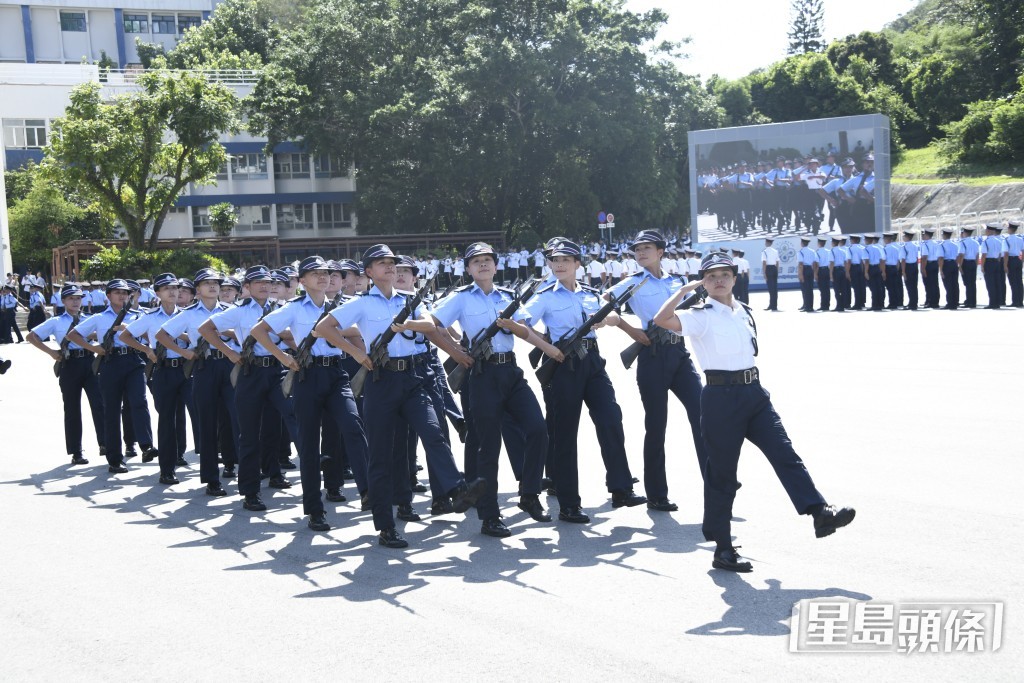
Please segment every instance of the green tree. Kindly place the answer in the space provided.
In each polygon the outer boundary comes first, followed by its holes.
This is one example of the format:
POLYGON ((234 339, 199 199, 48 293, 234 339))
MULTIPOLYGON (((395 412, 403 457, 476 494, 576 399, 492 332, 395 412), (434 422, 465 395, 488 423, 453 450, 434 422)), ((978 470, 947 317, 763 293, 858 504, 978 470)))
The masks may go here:
POLYGON ((97 239, 109 237, 109 230, 105 230, 99 214, 76 203, 62 191, 37 175, 26 195, 9 209, 9 225, 11 238, 12 258, 15 263, 25 264, 32 270, 48 270, 52 260, 52 249, 68 242, 79 239, 97 239))
POLYGON ((208 208, 209 222, 214 233, 219 236, 229 236, 238 222, 238 214, 234 206, 227 202, 222 202, 217 204, 212 205, 208 208))
POLYGON ((26 197, 32 188, 34 178, 38 167, 33 161, 29 160, 27 164, 19 168, 9 169, 5 169, 4 176, 4 183, 6 200, 8 208, 12 208, 17 202, 26 197))
POLYGON ((861 114, 869 112, 869 107, 861 87, 851 76, 839 74, 825 55, 809 53, 790 57, 774 64, 765 71, 751 76, 751 95, 755 108, 774 121, 779 122, 861 114))
POLYGON ((970 63, 959 60, 951 60, 941 53, 922 59, 919 65, 906 77, 915 110, 931 131, 937 132, 940 126, 962 118, 965 114, 967 104, 983 98, 987 90, 985 81, 977 79, 977 73, 970 63))
POLYGON ((67 186, 114 215, 127 234, 130 245, 139 249, 147 245, 154 249, 169 209, 189 183, 203 184, 211 182, 227 157, 218 140, 221 133, 237 131, 237 101, 233 92, 220 84, 208 82, 200 73, 155 71, 146 73, 137 80, 139 90, 103 101, 99 84, 87 83, 73 89, 65 116, 56 120, 43 163, 43 174, 54 183, 67 186))
POLYGON ((708 82, 708 89, 714 96, 726 115, 725 126, 732 126, 746 125, 750 123, 754 113, 753 101, 751 95, 749 83, 747 79, 732 80, 720 78, 716 75, 711 77, 708 82))
POLYGON ((789 40, 787 54, 792 55, 804 54, 811 52, 821 52, 826 48, 823 36, 824 11, 823 0, 792 0, 791 7, 790 27, 787 35, 789 40))
MULTIPOLYGON (((847 36, 843 39, 833 41, 826 50, 826 54, 838 73, 847 73, 852 65, 856 66, 858 62, 865 63, 870 67, 870 73, 873 80, 895 87, 900 87, 900 80, 894 57, 892 43, 884 33, 864 31, 859 34, 847 36)), ((856 79, 864 86, 865 82, 858 78, 856 79)))

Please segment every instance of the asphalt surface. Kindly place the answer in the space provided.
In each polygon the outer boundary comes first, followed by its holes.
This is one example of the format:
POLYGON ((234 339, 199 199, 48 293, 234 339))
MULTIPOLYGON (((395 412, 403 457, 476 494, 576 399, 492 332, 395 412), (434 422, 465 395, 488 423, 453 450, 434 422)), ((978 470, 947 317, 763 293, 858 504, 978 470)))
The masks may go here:
MULTIPOLYGON (((26 344, 0 347, 15 365, 0 381, 0 616, 5 680, 40 680, 66 676, 81 680, 206 680, 230 676, 342 676, 366 679, 593 680, 602 677, 650 680, 852 680, 934 679, 1019 680, 1022 582, 1017 562, 1024 542, 1022 504, 1021 338, 1024 311, 798 313, 798 292, 782 294, 783 312, 764 313, 766 294, 752 296, 759 329, 761 377, 812 477, 829 502, 858 508, 854 524, 825 539, 814 539, 810 518, 797 516, 766 460, 749 442, 743 449, 733 531, 756 568, 748 575, 711 570, 712 546, 701 541, 701 481, 682 405, 672 401, 668 436, 670 497, 681 506, 675 514, 611 508, 593 429, 585 417, 580 431, 581 489, 591 525, 536 524, 514 506, 516 483, 504 462, 500 485, 504 518, 515 534, 503 540, 481 536, 476 515, 430 518, 428 498, 416 497, 423 522, 400 524, 412 547, 401 552, 377 547, 370 517, 353 503, 327 504, 333 531, 316 535, 303 524, 297 471, 291 491, 265 490, 269 513, 244 513, 232 481, 225 499, 204 497, 194 454, 177 487, 160 487, 156 465, 130 461, 131 473, 111 477, 96 450, 90 422, 85 424, 88 466, 70 468, 64 455, 61 400, 49 359, 26 344), (910 602, 1004 602, 1003 646, 996 653, 834 654, 788 652, 793 603, 814 598, 910 602)), ((628 340, 619 331, 605 330, 599 336, 623 413, 631 468, 642 478, 643 414, 632 371, 625 371, 616 357, 628 340)))

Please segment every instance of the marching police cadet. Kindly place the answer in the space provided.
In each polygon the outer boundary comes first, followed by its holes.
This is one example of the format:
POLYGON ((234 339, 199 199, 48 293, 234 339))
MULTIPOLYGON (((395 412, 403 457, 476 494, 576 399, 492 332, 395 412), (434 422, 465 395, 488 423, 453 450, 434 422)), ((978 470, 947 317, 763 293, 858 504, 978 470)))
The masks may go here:
POLYGON ((939 245, 940 249, 938 263, 938 268, 941 275, 946 297, 945 310, 957 310, 959 306, 959 269, 962 258, 962 252, 958 243, 953 241, 952 236, 954 232, 952 228, 942 228, 943 240, 939 245))
MULTIPOLYGON (((583 403, 587 405, 594 423, 607 472, 606 483, 612 495, 612 507, 633 506, 645 503, 647 499, 633 492, 631 475, 625 449, 621 410, 615 399, 614 390, 605 369, 605 362, 598 352, 596 337, 592 330, 581 342, 587 353, 582 359, 577 357, 557 367, 551 380, 548 406, 554 426, 554 479, 560 505, 559 520, 576 523, 587 523, 591 519, 582 511, 578 480, 578 431, 583 403)), ((601 299, 595 289, 579 285, 574 278, 575 268, 582 258, 581 248, 573 242, 565 241, 553 246, 549 259, 556 282, 540 288, 525 306, 525 312, 531 326, 543 321, 551 340, 562 339, 576 330, 579 325, 601 308, 601 299)), ((618 325, 619 317, 612 312, 600 325, 618 325)))
POLYGON ((1009 221, 1007 230, 1006 243, 1007 253, 1005 261, 1006 265, 1006 274, 1011 294, 1011 306, 1018 308, 1024 307, 1024 281, 1022 281, 1022 265, 1024 265, 1024 239, 1018 233, 1020 221, 1009 221))
POLYGON ((878 235, 868 234, 864 237, 868 243, 866 250, 866 257, 863 263, 865 278, 868 281, 871 293, 871 311, 884 311, 885 285, 885 253, 881 246, 877 244, 878 235))
MULTIPOLYGON (((140 311, 128 309, 119 326, 115 328, 109 357, 101 359, 99 382, 104 408, 104 443, 109 473, 124 473, 128 471, 123 458, 121 439, 121 401, 126 401, 131 414, 131 421, 136 440, 142 447, 144 463, 156 458, 159 452, 154 448, 150 420, 145 393, 144 364, 140 356, 125 344, 116 334, 141 315, 140 311)), ((66 334, 70 342, 101 356, 107 354, 101 343, 91 343, 86 339, 92 335, 100 342, 127 305, 132 290, 125 279, 114 279, 107 283, 106 293, 111 305, 101 312, 84 319, 66 334)))
POLYGON ((155 290, 149 287, 151 283, 148 278, 140 278, 138 282, 141 288, 138 299, 139 308, 149 309, 158 305, 158 298, 156 295, 155 290))
MULTIPOLYGON (((820 296, 820 311, 829 311, 831 307, 831 290, 832 272, 834 264, 832 251, 826 245, 830 239, 826 236, 818 236, 818 248, 815 253, 816 258, 813 268, 814 275, 817 282, 820 296)), ((739 275, 737 275, 737 283, 739 280, 739 275)))
POLYGON ((708 448, 708 458, 705 472, 703 534, 706 540, 716 542, 713 568, 739 572, 752 572, 752 564, 738 554, 732 540, 731 523, 734 497, 740 487, 737 477, 738 460, 744 439, 751 441, 765 454, 787 492, 798 513, 813 515, 816 538, 827 536, 854 520, 855 509, 830 506, 818 491, 791 442, 766 390, 761 387, 754 358, 757 354, 756 328, 750 308, 732 298, 736 267, 726 254, 709 254, 702 263, 702 277, 680 289, 662 306, 655 319, 656 324, 676 334, 690 336, 707 381, 702 393, 703 434, 708 448), (704 305, 677 312, 676 307, 684 294, 700 285, 705 287, 710 298, 704 305))
POLYGON ((92 290, 89 297, 90 314, 97 314, 102 312, 108 304, 104 291, 106 283, 96 280, 91 282, 92 290))
POLYGON ((706 455, 700 429, 701 412, 700 403, 701 382, 682 337, 667 334, 652 324, 653 317, 664 301, 683 285, 660 269, 660 254, 665 244, 665 238, 658 231, 646 230, 639 233, 630 246, 642 270, 606 293, 605 298, 619 296, 628 288, 644 280, 646 284, 629 301, 632 311, 640 318, 641 328, 636 328, 620 317, 617 326, 643 347, 637 357, 637 384, 645 413, 644 464, 644 484, 650 510, 675 512, 677 505, 669 500, 666 467, 665 433, 668 419, 668 396, 670 391, 678 398, 686 410, 698 463, 698 472, 702 472, 706 455))
POLYGON ((18 343, 22 343, 24 339, 17 325, 16 318, 17 308, 20 306, 25 307, 18 301, 15 291, 15 287, 5 284, 0 292, 0 343, 12 343, 13 339, 11 333, 12 328, 18 339, 18 343))
MULTIPOLYGON (((778 311, 778 276, 780 260, 780 256, 778 251, 773 245, 773 237, 769 236, 765 238, 765 245, 762 251, 761 259, 762 263, 762 270, 769 295, 769 303, 765 310, 768 311, 778 311)), ((697 270, 691 270, 691 279, 697 278, 697 270)))
POLYGON ((850 278, 853 295, 853 304, 850 310, 864 310, 866 302, 866 278, 864 268, 864 263, 866 259, 866 247, 861 244, 861 235, 850 235, 850 278))
POLYGON ((980 251, 980 244, 973 236, 973 227, 962 227, 960 245, 962 253, 960 270, 964 285, 964 301, 961 306, 972 309, 976 308, 977 302, 977 264, 980 251))
POLYGON ((935 229, 927 228, 922 231, 922 241, 920 246, 921 264, 925 289, 925 308, 939 309, 939 275, 938 262, 941 255, 941 249, 932 239, 935 229))
POLYGON ((184 429, 179 427, 178 421, 185 416, 178 411, 184 404, 188 383, 182 372, 183 359, 180 354, 181 346, 177 344, 170 345, 161 359, 154 350, 157 346, 157 335, 162 325, 179 313, 177 304, 179 279, 172 273, 163 273, 157 277, 156 292, 161 306, 146 311, 120 333, 119 338, 127 346, 137 350, 146 357, 153 367, 149 385, 158 416, 157 439, 160 484, 171 486, 180 482, 175 476, 175 468, 179 454, 185 450, 185 443, 178 444, 179 436, 184 437, 184 429), (145 344, 139 341, 144 337, 148 340, 145 344))
POLYGON ((738 267, 738 280, 741 290, 738 298, 745 303, 749 303, 749 288, 750 270, 749 261, 745 259, 744 254, 745 252, 741 249, 733 249, 735 261, 738 267))
POLYGON ((32 283, 29 298, 27 328, 31 329, 41 323, 46 319, 45 306, 45 298, 42 293, 43 286, 37 283, 32 283))
POLYGON ((889 300, 888 310, 895 310, 902 306, 904 301, 902 280, 900 272, 900 249, 895 243, 898 232, 888 232, 883 235, 884 245, 883 249, 885 264, 885 287, 887 291, 889 300))
MULTIPOLYGON (((292 387, 295 415, 300 430, 296 441, 299 447, 300 471, 303 495, 303 514, 309 516, 308 527, 317 532, 330 530, 321 496, 321 428, 325 410, 335 422, 337 430, 325 432, 325 438, 339 435, 344 439, 346 453, 359 475, 356 480, 365 479, 366 437, 353 397, 348 376, 339 363, 343 353, 323 339, 317 339, 310 348, 312 361, 308 367, 301 368, 296 358, 284 352, 271 338, 269 334, 284 335, 287 329, 297 344, 301 345, 327 310, 326 292, 330 279, 329 267, 321 256, 311 256, 301 261, 298 271, 299 279, 305 293, 270 313, 252 328, 251 335, 288 370, 303 373, 296 377, 292 387)), ((332 471, 331 491, 341 489, 340 464, 332 457, 324 465, 332 471)))
POLYGON ((412 425, 423 444, 426 456, 445 492, 454 499, 453 510, 461 513, 473 506, 487 486, 482 478, 468 484, 456 468, 451 450, 445 439, 430 397, 429 383, 434 381, 431 373, 425 371, 426 358, 416 355, 416 343, 400 334, 406 332, 432 334, 437 330, 421 304, 401 325, 393 324, 394 319, 409 303, 408 296, 394 289, 396 257, 388 246, 381 244, 370 247, 363 255, 363 268, 374 284, 366 295, 354 298, 335 309, 316 326, 317 334, 347 353, 353 355, 373 376, 364 384, 363 413, 368 443, 368 493, 380 545, 395 548, 407 547, 408 543, 395 528, 392 506, 395 482, 409 479, 407 457, 395 457, 393 444, 398 417, 412 425), (375 339, 389 329, 396 334, 387 345, 387 360, 376 366, 370 356, 375 339), (359 348, 347 339, 356 332, 364 339, 365 348, 359 348))
POLYGON ((241 284, 237 278, 228 276, 221 282, 219 298, 220 302, 232 305, 236 303, 241 291, 241 284))
POLYGON ((66 345, 67 357, 59 350, 53 349, 42 343, 52 337, 57 344, 62 344, 69 329, 77 325, 82 319, 82 304, 85 293, 74 284, 64 286, 60 292, 63 312, 44 321, 30 331, 27 337, 29 343, 46 353, 56 361, 62 361, 58 377, 64 408, 64 427, 67 452, 70 456, 72 465, 84 465, 89 463, 84 456, 82 446, 82 419, 81 402, 83 390, 89 402, 94 427, 99 448, 103 453, 104 420, 102 399, 97 379, 91 369, 93 355, 78 345, 70 342, 66 345))
MULTIPOLYGON (((61 316, 64 312, 64 307, 60 295, 61 288, 59 288, 54 285, 51 290, 50 305, 53 307, 53 316, 61 316)), ((64 285, 75 285, 75 283, 67 280, 64 285)))
POLYGON ((182 309, 192 304, 196 295, 196 285, 192 280, 185 278, 180 278, 178 282, 178 291, 177 306, 182 309))
POLYGON ((981 253, 981 264, 989 300, 988 309, 998 309, 1005 300, 1005 275, 1008 250, 1006 242, 999 237, 1003 227, 997 223, 989 223, 985 225, 986 235, 982 242, 981 253))
MULTIPOLYGON (((464 259, 474 283, 458 288, 454 294, 438 302, 432 314, 436 324, 449 329, 457 321, 466 339, 473 340, 496 320, 501 330, 489 340, 491 353, 474 364, 469 356, 462 358, 466 367, 472 366, 466 377, 466 402, 473 407, 470 428, 475 431, 479 445, 476 456, 476 471, 488 484, 477 502, 478 517, 482 520, 481 533, 496 537, 507 537, 512 533, 501 520, 497 499, 498 487, 497 481, 503 421, 508 414, 524 434, 525 446, 518 507, 540 522, 552 521, 540 502, 541 480, 548 443, 547 428, 538 401, 517 364, 514 352, 514 335, 518 335, 554 358, 561 359, 562 354, 528 327, 505 319, 498 319, 499 314, 518 296, 515 291, 495 287, 493 281, 498 256, 492 247, 484 242, 467 246, 464 259)), ((513 319, 521 319, 525 316, 518 311, 513 319)))
POLYGON ((841 236, 833 237, 834 245, 831 250, 833 262, 832 277, 836 298, 835 312, 844 312, 850 305, 850 264, 848 251, 845 247, 845 237, 841 236))
POLYGON ((918 311, 918 302, 919 258, 920 250, 918 246, 913 240, 915 235, 913 231, 905 230, 903 234, 900 256, 901 274, 906 284, 907 296, 907 310, 918 311))
POLYGON ((817 256, 814 250, 809 247, 811 237, 800 237, 801 247, 798 253, 798 276, 801 287, 803 304, 799 311, 804 312, 814 312, 814 297, 813 293, 817 266, 817 256))

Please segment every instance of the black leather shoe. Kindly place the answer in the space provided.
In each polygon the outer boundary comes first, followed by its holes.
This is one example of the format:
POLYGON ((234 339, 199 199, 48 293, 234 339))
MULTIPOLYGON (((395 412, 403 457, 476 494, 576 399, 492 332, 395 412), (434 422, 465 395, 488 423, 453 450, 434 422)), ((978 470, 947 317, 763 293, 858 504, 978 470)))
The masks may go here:
POLYGON ((268 483, 269 487, 279 489, 286 489, 292 487, 292 483, 290 482, 282 476, 270 478, 268 483))
POLYGON ((576 507, 562 508, 559 513, 559 519, 566 522, 582 524, 589 523, 591 519, 583 512, 581 507, 577 506, 576 507))
POLYGON ((159 478, 159 483, 165 485, 175 485, 181 482, 173 475, 161 475, 159 478))
POLYGON ((483 520, 481 528, 481 533, 489 536, 501 538, 512 536, 512 533, 499 517, 483 520))
POLYGON ((223 470, 222 477, 226 479, 234 478, 237 476, 236 469, 234 465, 226 465, 223 470))
POLYGON ((176 467, 188 467, 189 465, 188 461, 184 459, 185 458, 179 455, 176 461, 176 467))
POLYGON ((329 531, 331 527, 327 522, 325 512, 321 511, 310 515, 308 520, 307 525, 311 530, 320 532, 329 531))
POLYGON ((740 556, 737 551, 739 546, 714 551, 713 568, 742 573, 747 573, 752 572, 753 566, 747 559, 740 556))
POLYGON ((451 492, 453 511, 457 513, 463 513, 473 507, 486 488, 486 481, 482 478, 478 478, 473 481, 468 483, 464 482, 451 492))
MULTIPOLYGON (((134 458, 138 455, 134 448, 135 447, 129 447, 125 449, 125 454, 124 458, 125 460, 134 458)), ((105 456, 105 451, 104 454, 105 456)))
POLYGON ((411 505, 407 504, 398 505, 396 517, 403 521, 420 521, 421 517, 415 511, 411 505))
POLYGON ((248 494, 244 496, 243 505, 243 509, 251 511, 266 511, 267 507, 263 502, 259 494, 248 494))
POLYGON ((535 521, 542 522, 552 522, 551 516, 547 514, 539 500, 539 497, 535 494, 528 494, 522 496, 517 506, 522 510, 528 513, 535 521))
POLYGON ((336 488, 334 489, 329 489, 326 494, 326 500, 330 502, 346 502, 347 498, 342 494, 341 488, 336 488))
POLYGON ((108 473, 126 473, 129 471, 127 467, 123 461, 115 466, 108 466, 108 473))
POLYGON ((673 512, 678 510, 678 506, 670 501, 666 498, 658 498, 660 499, 649 500, 647 503, 647 507, 652 510, 667 512, 673 512))
POLYGON ((280 459, 279 464, 280 468, 284 470, 292 470, 296 469, 296 465, 289 459, 280 459))
POLYGON ((222 497, 227 495, 227 492, 219 482, 215 483, 210 483, 206 485, 205 494, 212 497, 222 497))
POLYGON ((100 446, 99 449, 99 454, 102 458, 106 456, 106 447, 104 446, 100 446))
POLYGON ((554 484, 552 479, 548 477, 542 477, 541 482, 541 490, 554 489, 554 484))
POLYGON ((378 539, 378 543, 383 546, 390 548, 403 548, 408 547, 408 543, 394 527, 380 531, 378 539))
POLYGON ((360 507, 361 511, 372 511, 372 504, 369 498, 368 493, 360 493, 360 507))
POLYGON ((148 448, 143 448, 142 453, 142 459, 141 457, 143 463, 148 463, 152 461, 158 457, 159 453, 157 449, 150 447, 148 448))
POLYGON ((347 481, 354 480, 354 474, 351 467, 347 467, 342 470, 342 474, 343 480, 347 481))
POLYGON ((74 454, 71 461, 71 465, 85 465, 89 463, 88 459, 84 458, 81 454, 74 454))
POLYGON ((630 507, 640 505, 647 502, 646 497, 637 494, 631 489, 626 490, 621 490, 612 492, 612 507, 617 508, 625 506, 630 507))
POLYGON ((838 529, 847 525, 853 521, 856 513, 854 509, 846 507, 837 509, 835 506, 828 505, 822 511, 814 516, 814 524, 815 534, 817 538, 822 538, 832 534, 838 529))
POLYGON ((433 500, 430 511, 432 516, 436 516, 454 513, 451 499, 446 497, 442 498, 437 498, 433 500))
POLYGON ((427 486, 418 481, 411 482, 411 490, 416 493, 425 493, 429 490, 427 486))

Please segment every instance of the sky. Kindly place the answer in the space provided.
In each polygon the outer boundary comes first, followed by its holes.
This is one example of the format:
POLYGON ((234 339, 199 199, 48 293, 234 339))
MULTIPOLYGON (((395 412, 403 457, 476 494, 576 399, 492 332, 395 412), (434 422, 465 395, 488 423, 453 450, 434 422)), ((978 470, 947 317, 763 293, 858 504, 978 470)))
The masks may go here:
MULTIPOLYGON (((658 7, 668 15, 669 21, 659 35, 659 40, 677 41, 689 36, 693 41, 683 48, 690 56, 679 63, 682 71, 706 79, 715 73, 730 79, 742 77, 757 68, 766 66, 785 57, 791 0, 726 0, 722 1, 668 0, 626 0, 626 7, 632 12, 644 12, 658 7)), ((824 34, 826 42, 866 30, 878 30, 917 5, 919 0, 824 0, 824 34)))

